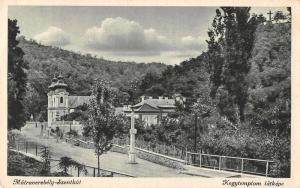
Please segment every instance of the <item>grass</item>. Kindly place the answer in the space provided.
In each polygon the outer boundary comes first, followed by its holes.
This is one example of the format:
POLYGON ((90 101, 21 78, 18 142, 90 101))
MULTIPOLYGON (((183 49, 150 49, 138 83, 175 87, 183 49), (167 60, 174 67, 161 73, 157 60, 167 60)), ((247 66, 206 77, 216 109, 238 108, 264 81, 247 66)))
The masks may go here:
POLYGON ((38 161, 37 160, 19 153, 14 151, 9 150, 8 153, 8 162, 7 175, 10 176, 39 176, 40 170, 42 166, 42 162, 38 161))

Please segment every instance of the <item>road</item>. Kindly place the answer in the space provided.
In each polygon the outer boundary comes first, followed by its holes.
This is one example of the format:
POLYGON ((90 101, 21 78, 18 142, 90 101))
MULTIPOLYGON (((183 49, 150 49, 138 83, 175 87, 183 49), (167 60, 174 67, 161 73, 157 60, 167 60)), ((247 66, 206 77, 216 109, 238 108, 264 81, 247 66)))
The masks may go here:
MULTIPOLYGON (((139 177, 192 177, 188 175, 180 173, 175 169, 167 167, 141 159, 137 159, 138 164, 128 164, 128 155, 123 154, 114 152, 109 152, 100 156, 100 167, 104 169, 130 174, 139 177)), ((40 135, 40 129, 39 125, 37 128, 33 125, 29 124, 23 127, 21 132, 24 134, 27 140, 43 145, 48 146, 52 154, 52 158, 57 159, 64 156, 67 156, 77 161, 86 165, 97 167, 97 158, 93 149, 89 149, 76 146, 70 144, 62 141, 57 142, 57 140, 51 137, 49 138, 40 135)))

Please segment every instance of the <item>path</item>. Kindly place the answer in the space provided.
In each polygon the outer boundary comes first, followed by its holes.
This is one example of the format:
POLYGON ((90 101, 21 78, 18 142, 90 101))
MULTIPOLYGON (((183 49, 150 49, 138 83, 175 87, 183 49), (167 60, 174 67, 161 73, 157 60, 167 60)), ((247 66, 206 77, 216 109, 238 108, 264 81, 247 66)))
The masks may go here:
MULTIPOLYGON (((126 155, 114 152, 109 152, 100 156, 100 167, 106 169, 125 173, 140 177, 192 177, 188 175, 180 173, 175 169, 163 166, 141 159, 137 159, 138 164, 128 164, 128 155, 126 155)), ((93 149, 89 149, 76 146, 60 141, 57 143, 56 139, 52 138, 47 138, 40 136, 40 127, 36 128, 35 125, 27 125, 22 128, 22 132, 26 135, 27 140, 35 142, 42 145, 48 146, 52 154, 52 158, 59 158, 65 156, 71 157, 73 159, 83 164, 96 167, 97 165, 97 158, 95 154, 93 149)))

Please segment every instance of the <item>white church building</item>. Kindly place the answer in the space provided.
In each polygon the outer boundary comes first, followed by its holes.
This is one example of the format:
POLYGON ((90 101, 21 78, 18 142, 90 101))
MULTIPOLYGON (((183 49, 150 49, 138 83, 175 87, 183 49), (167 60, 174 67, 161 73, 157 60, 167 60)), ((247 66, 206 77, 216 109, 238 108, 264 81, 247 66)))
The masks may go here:
POLYGON ((49 85, 48 100, 48 127, 51 127, 59 125, 64 123, 62 122, 64 122, 62 118, 63 116, 72 112, 76 109, 75 108, 81 105, 90 103, 89 102, 90 96, 70 96, 68 92, 67 91, 67 84, 65 84, 63 80, 63 76, 61 74, 56 78, 55 76, 52 80, 52 82, 50 86, 49 85))

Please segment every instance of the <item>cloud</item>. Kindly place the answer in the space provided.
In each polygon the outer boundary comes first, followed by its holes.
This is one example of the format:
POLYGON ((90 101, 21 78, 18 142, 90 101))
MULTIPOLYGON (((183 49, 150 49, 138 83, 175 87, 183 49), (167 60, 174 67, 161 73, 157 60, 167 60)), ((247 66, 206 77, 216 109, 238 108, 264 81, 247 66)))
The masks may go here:
POLYGON ((153 28, 148 29, 144 29, 139 23, 119 17, 115 18, 107 18, 102 22, 100 27, 95 26, 91 28, 87 29, 84 37, 86 42, 86 46, 91 49, 98 50, 108 51, 112 51, 116 53, 136 54, 140 53, 141 54, 147 52, 152 54, 156 53, 160 53, 160 51, 168 50, 172 47, 170 40, 164 36, 160 34, 153 28))
POLYGON ((60 46, 64 46, 70 43, 70 41, 69 37, 66 32, 65 32, 61 29, 57 27, 51 26, 47 29, 47 31, 41 33, 35 36, 34 37, 35 40, 43 44, 47 45, 60 46))
POLYGON ((181 38, 181 48, 185 49, 186 50, 201 50, 205 49, 207 45, 204 38, 200 37, 201 36, 196 37, 190 36, 186 36, 181 38))

